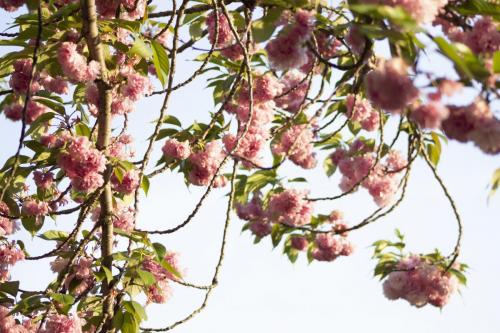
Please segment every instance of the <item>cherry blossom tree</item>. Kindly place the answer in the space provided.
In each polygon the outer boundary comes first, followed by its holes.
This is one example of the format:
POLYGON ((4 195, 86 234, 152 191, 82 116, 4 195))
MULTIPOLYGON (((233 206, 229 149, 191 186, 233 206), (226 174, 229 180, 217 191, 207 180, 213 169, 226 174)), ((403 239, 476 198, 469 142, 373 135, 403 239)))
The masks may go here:
MULTIPOLYGON (((406 249, 404 236, 398 229, 394 240, 374 240, 375 276, 382 280, 383 294, 390 300, 402 299, 414 306, 443 307, 466 281, 466 266, 459 259, 463 231, 459 210, 438 171, 439 154, 448 140, 472 143, 485 153, 496 157, 500 152, 500 122, 493 109, 498 109, 500 61, 500 6, 486 0, 367 0, 326 2, 302 0, 173 0, 156 3, 144 0, 0 0, 1 9, 15 14, 1 41, 0 75, 4 79, 0 109, 6 120, 20 125, 17 148, 0 170, 0 331, 7 333, 147 332, 168 331, 190 320, 205 308, 217 284, 224 257, 227 231, 232 215, 236 214, 256 242, 269 241, 293 262, 301 255, 312 261, 330 262, 353 255, 354 245, 348 236, 392 213, 404 199, 413 163, 421 158, 449 202, 450 215, 457 223, 456 247, 427 253, 406 249), (215 187, 227 193, 227 206, 218 261, 208 286, 185 280, 177 252, 152 239, 152 235, 170 235, 190 224, 215 187), (192 212, 175 226, 159 230, 136 226, 140 206, 156 176, 168 172, 184 179, 187 186, 203 187, 203 196, 194 199, 192 212), (169 302, 173 283, 205 292, 203 303, 191 313, 166 327, 143 328, 148 304, 169 302), (169 107, 172 96, 196 80, 205 80, 215 102, 206 122, 180 123, 178 110, 169 107), (141 104, 157 94, 163 98, 145 148, 136 154, 133 134, 129 129, 129 115, 141 104), (24 290, 23 282, 11 278, 10 269, 20 261, 35 261, 49 258, 53 278, 42 291, 24 290), (376 207, 362 220, 349 224, 340 210, 320 211, 314 207, 317 202, 332 202, 359 192, 369 193, 376 207), (330 197, 318 197, 306 179, 309 171, 341 176, 330 197), (423 62, 423 57, 447 59, 455 69, 445 77, 433 72, 423 62), (180 79, 175 70, 185 54, 198 61, 198 68, 187 78, 180 79), (48 252, 26 247, 20 238, 24 233, 52 246, 48 252), (56 218, 63 215, 73 220, 70 232, 57 228, 56 218), (463 105, 459 96, 465 92, 475 95, 474 101, 463 105), (293 170, 293 178, 280 172, 285 164, 293 170), (385 57, 376 48, 386 48, 385 57), (153 152, 162 152, 157 161, 153 152)), ((500 183, 498 169, 492 179, 492 193, 500 183)))

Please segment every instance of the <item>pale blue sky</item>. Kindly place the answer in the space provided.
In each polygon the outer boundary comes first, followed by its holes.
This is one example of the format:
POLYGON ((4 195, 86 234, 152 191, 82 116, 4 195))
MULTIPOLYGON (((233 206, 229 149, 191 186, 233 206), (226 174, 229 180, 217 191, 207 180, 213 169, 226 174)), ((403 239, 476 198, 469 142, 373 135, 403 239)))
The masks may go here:
MULTIPOLYGON (((395 212, 379 222, 349 235, 356 246, 354 255, 330 263, 307 263, 303 257, 294 264, 290 264, 279 248, 273 251, 268 239, 254 246, 249 233, 240 234, 242 222, 234 218, 230 228, 226 258, 221 273, 219 286, 212 295, 207 309, 197 317, 175 331, 180 333, 197 332, 276 332, 299 333, 311 331, 378 332, 394 333, 399 332, 468 332, 495 333, 500 330, 500 263, 497 258, 500 228, 500 196, 494 197, 488 206, 486 188, 493 170, 499 166, 499 158, 484 155, 472 146, 451 142, 444 150, 439 170, 456 200, 463 218, 465 230, 461 260, 470 265, 469 285, 442 310, 428 306, 421 309, 413 308, 403 301, 387 301, 383 295, 380 282, 372 277, 374 264, 369 246, 374 240, 393 237, 393 231, 397 226, 407 235, 408 249, 417 252, 428 252, 437 247, 447 254, 453 248, 457 228, 448 205, 426 165, 420 159, 416 163, 410 181, 407 198, 395 212)), ((216 263, 222 232, 227 189, 214 191, 194 221, 175 235, 154 238, 162 241, 167 248, 181 253, 181 265, 186 268, 185 280, 200 284, 209 283, 216 263)), ((162 229, 176 225, 189 214, 204 189, 194 187, 186 189, 181 175, 165 174, 152 181, 150 193, 142 202, 138 225, 147 229, 162 229)), ((213 109, 211 94, 202 78, 173 95, 169 111, 187 124, 193 119, 208 120, 208 111, 213 109)), ((152 305, 148 307, 150 319, 147 326, 165 326, 183 317, 202 302, 203 292, 175 286, 173 299, 164 305, 152 305)), ((157 117, 161 99, 156 97, 140 103, 131 118, 131 132, 137 139, 136 146, 139 153, 143 151, 151 129, 150 121, 157 117)), ((364 192, 337 202, 326 202, 316 205, 317 211, 325 213, 333 209, 341 209, 350 223, 356 223, 376 207, 364 192)), ((305 171, 287 163, 282 170, 285 174, 309 177, 313 195, 329 195, 338 193, 338 176, 328 179, 319 167, 314 171, 305 171)), ((20 263, 14 269, 14 278, 21 278, 24 289, 41 289, 52 276, 48 268, 48 260, 38 264, 20 263)), ((0 116, 0 126, 4 143, 0 151, 1 160, 15 152, 19 126, 0 116)), ((195 58, 189 51, 180 62, 178 82, 188 76, 196 65, 185 60, 195 58)), ((46 246, 23 237, 31 254, 45 252, 46 246)), ((433 61, 432 70, 449 73, 449 64, 433 61)), ((75 219, 60 218, 57 227, 70 229, 75 219)), ((2 26, 12 15, 1 12, 2 26)), ((46 229, 54 229, 54 222, 46 222, 46 229)), ((161 145, 157 145, 153 160, 159 155, 161 145)))

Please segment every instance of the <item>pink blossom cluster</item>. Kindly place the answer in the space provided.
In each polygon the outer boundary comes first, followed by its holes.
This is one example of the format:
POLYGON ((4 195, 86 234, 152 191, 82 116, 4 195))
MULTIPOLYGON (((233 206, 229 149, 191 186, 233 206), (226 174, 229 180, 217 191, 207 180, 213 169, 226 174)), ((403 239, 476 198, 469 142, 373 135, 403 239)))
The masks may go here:
POLYGON ((299 125, 293 125, 282 134, 278 143, 272 146, 272 150, 274 154, 287 156, 293 163, 305 169, 313 169, 317 164, 315 153, 313 151, 314 146, 313 145, 314 134, 312 128, 307 124, 301 124, 299 125))
MULTIPOLYGON (((14 69, 9 81, 9 85, 16 94, 25 94, 29 85, 32 67, 32 59, 20 59, 15 61, 13 65, 14 69)), ((42 89, 44 89, 50 92, 58 94, 67 94, 69 90, 67 81, 60 77, 54 78, 44 71, 41 73, 34 72, 30 89, 32 94, 37 92, 42 89)))
MULTIPOLYGON (((43 114, 49 111, 49 108, 42 104, 34 101, 30 99, 26 106, 26 112, 25 119, 27 124, 30 124, 43 114)), ((4 112, 5 116, 9 119, 13 121, 17 121, 22 120, 23 116, 23 110, 24 106, 19 103, 15 103, 9 105, 5 107, 4 112)))
POLYGON ((406 161, 399 152, 393 150, 388 153, 384 159, 380 161, 375 165, 376 155, 373 150, 361 141, 355 140, 347 151, 341 148, 337 149, 331 156, 332 162, 337 166, 342 174, 342 178, 339 187, 345 192, 349 191, 359 184, 368 190, 371 195, 378 206, 383 207, 390 203, 398 189, 399 175, 402 170, 406 165, 406 161))
POLYGON ((309 85, 306 79, 306 75, 297 70, 290 70, 285 74, 281 80, 283 86, 282 90, 284 95, 277 98, 275 100, 277 106, 283 109, 294 113, 298 111, 305 100, 309 85))
POLYGON ((52 314, 47 317, 45 325, 38 333, 82 333, 82 324, 79 317, 72 315, 67 316, 62 314, 52 314))
POLYGON ((472 28, 472 29, 465 31, 461 28, 452 24, 450 21, 442 19, 435 20, 435 24, 439 24, 442 26, 443 30, 450 39, 454 41, 466 44, 474 53, 481 54, 491 54, 499 50, 500 50, 500 32, 498 29, 498 23, 494 21, 491 17, 484 16, 476 20, 472 28))
POLYGON ((68 82, 63 78, 59 76, 55 77, 55 78, 51 76, 45 72, 42 72, 39 77, 39 82, 43 87, 43 88, 49 92, 57 94, 68 94, 69 92, 68 82))
POLYGON ((132 232, 135 227, 135 219, 134 208, 121 204, 117 204, 117 205, 113 212, 113 224, 115 228, 121 229, 127 232, 132 232))
POLYGON ((28 199, 24 201, 23 200, 22 208, 22 212, 27 216, 44 216, 49 214, 51 210, 49 205, 47 202, 34 200, 35 199, 28 199))
POLYGON ((496 118, 486 102, 482 99, 478 99, 471 104, 464 106, 449 106, 449 117, 442 122, 442 127, 445 133, 449 138, 464 142, 471 141, 479 147, 484 152, 490 154, 498 154, 500 151, 500 119, 496 118))
POLYGON ((306 237, 300 236, 292 236, 290 240, 290 244, 293 249, 300 251, 305 251, 309 245, 309 242, 306 237))
POLYGON ((276 38, 272 40, 266 45, 266 49, 271 66, 278 70, 285 70, 295 68, 299 68, 308 63, 309 59, 308 51, 305 43, 310 39, 314 25, 314 12, 300 9, 294 14, 294 22, 286 25, 276 38))
POLYGON ((342 46, 342 43, 331 34, 321 31, 319 31, 314 34, 316 39, 318 52, 319 52, 321 56, 325 59, 329 59, 335 56, 338 52, 338 48, 342 46))
POLYGON ((54 182, 54 176, 52 172, 43 172, 36 170, 38 171, 34 171, 33 175, 34 181, 37 187, 43 190, 47 190, 51 188, 53 186, 54 182))
POLYGON ((208 30, 208 37, 211 44, 214 44, 217 37, 217 42, 216 47, 220 48, 224 48, 229 46, 234 40, 234 36, 231 30, 229 21, 224 14, 225 13, 212 11, 207 17, 206 23, 208 30), (218 26, 216 28, 216 22, 218 26))
POLYGON ((11 309, 0 305, 0 332, 5 333, 36 333, 35 329, 31 327, 30 322, 26 322, 26 323, 22 325, 17 323, 13 316, 9 314, 11 309))
POLYGON ((242 159, 245 166, 251 168, 260 163, 261 159, 261 154, 266 146, 266 143, 270 136, 269 129, 269 125, 273 119, 274 113, 273 109, 275 105, 273 100, 281 91, 282 86, 272 74, 267 74, 256 78, 254 84, 253 97, 254 101, 252 113, 250 113, 250 102, 249 89, 246 87, 242 88, 235 101, 226 106, 226 110, 231 113, 235 114, 238 120, 239 127, 237 135, 228 134, 223 137, 223 142, 227 151, 242 159))
MULTIPOLYGON (((131 67, 125 66, 120 72, 121 77, 125 80, 125 83, 121 85, 117 85, 112 91, 112 96, 111 113, 114 115, 123 115, 133 112, 135 108, 135 103, 145 96, 153 92, 153 86, 149 78, 138 73, 131 67)), ((97 115, 97 107, 99 104, 99 95, 97 87, 95 83, 90 83, 87 85, 86 96, 89 106, 89 110, 93 115, 97 115)))
POLYGON ((46 147, 51 149, 56 148, 60 148, 64 146, 66 142, 70 141, 72 137, 70 133, 67 131, 61 131, 63 132, 58 132, 50 134, 43 134, 40 139, 40 143, 46 147))
MULTIPOLYGON (((72 293, 78 296, 83 294, 83 293, 94 285, 95 281, 92 269, 92 259, 85 257, 81 257, 70 267, 69 274, 64 281, 64 284, 67 290, 71 290, 72 293)), ((56 272, 62 272, 66 267, 68 263, 68 259, 59 259, 58 263, 56 259, 54 266, 51 262, 51 268, 56 272)))
POLYGON ((9 280, 10 276, 9 271, 10 267, 14 265, 19 261, 24 260, 25 258, 24 252, 20 249, 16 247, 14 243, 8 244, 4 243, 0 245, 0 283, 9 280))
POLYGON ((271 223, 268 217, 268 212, 264 209, 260 193, 254 193, 252 198, 247 204, 237 203, 236 208, 237 214, 240 219, 245 220, 250 222, 249 227, 250 231, 256 236, 261 238, 266 236, 270 234, 272 229, 271 223))
POLYGON ((376 106, 393 113, 401 113, 406 106, 415 101, 419 94, 418 90, 413 84, 411 80, 408 76, 408 68, 403 59, 399 58, 392 58, 389 60, 381 59, 378 63, 376 68, 369 72, 365 78, 366 93, 371 102, 376 106))
POLYGON ((458 280, 454 275, 440 267, 432 264, 428 262, 423 258, 417 255, 412 255, 400 260, 396 267, 397 270, 390 273, 383 285, 384 294, 389 300, 403 299, 407 301, 412 305, 420 308, 428 303, 437 307, 442 307, 448 303, 451 295, 458 290, 458 280))
POLYGON ((0 215, 0 236, 4 237, 11 234, 15 232, 17 228, 15 221, 8 217, 10 213, 10 211, 7 205, 2 201, 0 201, 0 214, 5 215, 3 216, 0 215))
POLYGON ((366 42, 364 35, 361 32, 358 26, 354 25, 351 25, 345 37, 345 41, 349 47, 352 52, 357 55, 361 55, 363 54, 366 42))
POLYGON ((91 192, 95 190, 103 184, 103 178, 101 173, 105 170, 106 163, 106 159, 102 153, 94 147, 87 137, 82 136, 70 137, 66 150, 59 155, 58 164, 61 168, 71 180, 71 184, 75 190, 85 192, 91 192))
POLYGON ((367 131, 373 131, 379 129, 380 120, 380 116, 378 111, 373 108, 370 102, 366 99, 358 95, 349 94, 346 99, 347 116, 352 120, 360 123, 361 127, 367 131))
MULTIPOLYGON (((216 174, 226 155, 221 145, 218 141, 212 141, 207 143, 206 142, 204 149, 196 152, 192 153, 188 159, 191 165, 191 171, 189 172, 188 179, 191 184, 201 186, 205 186, 209 185, 212 179, 216 174)), ((225 176, 220 175, 215 178, 213 186, 216 187, 222 187, 226 184, 225 176)))
POLYGON ((402 7, 417 23, 431 23, 435 18, 443 7, 448 3, 448 0, 363 0, 363 2, 389 6, 393 7, 398 6, 402 7))
POLYGON ((112 141, 108 148, 109 150, 109 155, 118 159, 123 160, 128 160, 135 156, 135 152, 134 148, 132 144, 133 140, 132 136, 124 133, 116 137, 111 140, 112 141))
POLYGON ((130 194, 134 192, 139 186, 139 171, 135 169, 125 171, 121 180, 115 174, 111 177, 111 181, 112 189, 117 192, 124 194, 130 194))
POLYGON ((124 10, 120 16, 121 19, 130 20, 138 20, 144 16, 147 4, 147 0, 97 0, 96 3, 97 11, 102 17, 110 19, 114 19, 118 10, 121 4, 124 10))
MULTIPOLYGON (((147 293, 148 301, 163 304, 171 297, 172 292, 169 284, 169 280, 176 280, 179 278, 166 269, 158 262, 151 258, 146 258, 142 264, 142 269, 153 274, 156 280, 156 283, 148 287, 147 293)), ((175 270, 179 272, 178 254, 173 252, 165 254, 164 260, 175 270)))
POLYGON ((273 221, 291 226, 302 226, 310 223, 313 211, 313 203, 307 200, 308 190, 303 190, 289 189, 282 192, 273 194, 269 199, 268 214, 273 221))
POLYGON ((449 116, 449 109, 438 101, 432 101, 432 100, 427 103, 419 106, 412 110, 409 117, 423 128, 433 129, 437 129, 441 127, 442 122, 449 116))
POLYGON ((71 82, 75 83, 92 81, 96 79, 100 71, 100 67, 98 63, 94 61, 90 61, 87 65, 87 59, 78 50, 78 45, 72 42, 62 42, 57 53, 59 63, 64 73, 71 82))
POLYGON ((11 12, 15 11, 23 5, 24 5, 26 1, 24 0, 0 0, 0 8, 2 8, 7 11, 11 12))
POLYGON ((331 233, 321 233, 316 235, 314 244, 316 248, 313 250, 312 255, 315 260, 320 261, 332 261, 336 259, 340 256, 349 256, 353 251, 353 247, 352 243, 342 236, 335 235, 331 233))
MULTIPOLYGON (((113 208, 113 217, 112 215, 113 226, 127 232, 132 232, 135 227, 135 211, 133 207, 125 205, 122 201, 116 201, 116 202, 113 208)), ((101 210, 100 206, 98 206, 93 209, 91 217, 92 221, 96 223, 99 221, 101 210)))
POLYGON ((163 154, 165 158, 172 158, 176 159, 183 160, 187 159, 191 154, 191 150, 190 145, 188 140, 182 141, 184 142, 180 142, 174 138, 166 141, 162 149, 163 154))
MULTIPOLYGON (((20 59, 15 61, 13 65, 14 71, 10 77, 9 84, 13 91, 18 94, 22 93, 26 93, 30 81, 30 77, 32 68, 32 59, 20 59)), ((32 84, 30 89, 31 93, 35 93, 41 89, 40 85, 37 80, 37 76, 35 72, 32 80, 32 84)))

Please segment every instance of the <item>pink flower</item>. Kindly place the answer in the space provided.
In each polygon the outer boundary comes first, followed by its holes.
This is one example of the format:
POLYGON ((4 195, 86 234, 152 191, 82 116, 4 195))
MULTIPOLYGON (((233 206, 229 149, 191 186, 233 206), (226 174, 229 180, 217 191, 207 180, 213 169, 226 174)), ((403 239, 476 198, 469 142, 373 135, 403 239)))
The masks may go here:
POLYGON ((422 128, 436 129, 441 127, 442 121, 446 119, 449 115, 449 110, 439 102, 431 102, 420 106, 413 110, 410 115, 410 118, 419 124, 422 128))
POLYGON ((111 179, 113 190, 125 194, 130 194, 134 192, 138 188, 139 184, 139 172, 134 169, 126 171, 121 181, 116 176, 114 173, 111 179))
POLYGON ((41 333, 82 333, 82 326, 80 320, 77 316, 72 315, 68 316, 56 314, 52 314, 47 317, 44 330, 43 328, 41 333))
POLYGON ((125 10, 125 11, 122 15, 124 19, 129 20, 138 20, 145 16, 144 15, 146 10, 147 2, 146 0, 121 0, 121 2, 125 10))
POLYGON ((310 169, 316 166, 317 162, 313 148, 313 141, 314 135, 311 128, 306 123, 301 125, 294 125, 284 132, 281 137, 279 142, 272 147, 273 153, 287 156, 293 163, 306 169, 310 169))
POLYGON ((9 270, 10 266, 14 265, 19 261, 25 260, 24 252, 15 246, 13 242, 10 244, 0 244, 0 282, 7 281, 10 277, 9 270))
POLYGON ((266 210, 264 210, 261 197, 259 193, 254 193, 253 197, 247 204, 243 204, 239 203, 236 205, 236 209, 238 217, 243 220, 250 221, 259 220, 263 220, 267 218, 266 210))
POLYGON ((283 70, 302 67, 309 61, 307 49, 304 44, 309 39, 311 35, 314 23, 313 24, 314 13, 309 11, 302 10, 298 10, 295 15, 295 22, 286 26, 275 39, 271 40, 266 46, 266 50, 272 67, 278 70, 283 70))
POLYGON ((25 215, 30 216, 44 216, 49 214, 51 210, 48 203, 43 201, 37 201, 30 199, 24 201, 22 207, 22 211, 25 215))
POLYGON ((269 202, 268 212, 270 216, 274 221, 291 226, 302 226, 310 223, 313 210, 313 203, 307 200, 306 197, 309 191, 290 189, 282 192, 274 194, 270 197, 269 202))
POLYGON ((188 140, 181 142, 175 139, 170 139, 166 141, 162 149, 164 156, 168 158, 168 157, 181 160, 187 159, 191 154, 191 149, 188 140))
POLYGON ((428 23, 432 22, 439 12, 448 2, 448 0, 364 0, 363 2, 367 3, 371 3, 390 6, 394 7, 399 6, 406 10, 409 15, 413 17, 413 19, 419 23, 428 23))
POLYGON ((485 123, 481 126, 473 130, 469 133, 468 138, 472 141, 485 153, 493 155, 500 153, 500 120, 495 118, 485 123))
POLYGON ((357 55, 361 55, 364 51, 365 45, 366 43, 364 35, 360 31, 358 26, 354 25, 350 25, 347 35, 345 36, 345 40, 349 47, 351 51, 357 55))
POLYGON ((457 278, 449 272, 445 272, 443 268, 431 264, 416 255, 401 259, 396 268, 401 271, 395 271, 390 273, 384 282, 383 287, 385 296, 391 300, 404 299, 412 305, 419 307, 429 304, 439 307, 441 307, 447 304, 451 295, 457 290, 458 282, 457 278))
POLYGON ((208 28, 209 40, 213 45, 217 36, 217 43, 216 47, 220 48, 229 46, 232 42, 234 40, 234 36, 231 30, 229 22, 227 18, 223 13, 219 12, 212 11, 208 16, 206 22, 208 28), (216 30, 216 19, 218 24, 218 30, 216 30))
POLYGON ((257 221, 259 220, 250 222, 249 227, 250 231, 256 236, 261 238, 266 236, 270 234, 272 230, 272 226, 269 222, 265 221, 257 221))
MULTIPOLYGON (((26 93, 29 84, 32 67, 32 59, 19 59, 14 62, 14 71, 11 76, 9 83, 11 87, 15 93, 22 94, 26 93)), ((40 90, 40 86, 37 81, 37 75, 35 72, 33 75, 32 83, 30 91, 32 94, 40 90)))
POLYGON ((466 106, 461 107, 453 106, 448 107, 450 112, 448 118, 442 122, 442 129, 449 138, 457 140, 461 142, 465 142, 469 140, 469 134, 474 130, 479 128, 484 124, 490 122, 494 117, 487 103, 480 99, 466 106))
POLYGON ((366 94, 373 104, 392 113, 400 113, 403 108, 415 100, 418 96, 418 90, 413 84, 407 73, 407 66, 401 58, 393 58, 389 60, 380 60, 376 68, 368 73, 365 78, 366 94), (396 90, 399 93, 395 94, 396 90))
POLYGON ((346 99, 347 115, 349 118, 360 123, 362 128, 368 131, 373 131, 379 128, 380 117, 378 112, 374 109, 369 101, 359 96, 360 95, 356 96, 352 94, 349 94, 346 99))
POLYGON ((92 192, 103 184, 103 179, 101 173, 105 170, 106 160, 101 152, 94 148, 88 138, 83 136, 79 136, 70 138, 67 151, 60 154, 58 159, 58 163, 61 168, 71 180, 72 185, 76 190, 86 192, 92 192))
POLYGON ((335 236, 329 233, 321 233, 316 235, 315 242, 316 249, 313 250, 312 255, 315 260, 320 261, 332 261, 336 259, 340 256, 347 256, 352 253, 353 247, 351 243, 343 237, 335 236))
POLYGON ((153 92, 153 86, 151 82, 147 76, 143 76, 136 72, 132 69, 122 70, 124 76, 127 81, 125 85, 121 86, 120 91, 122 95, 134 102, 139 101, 143 97, 153 92))
POLYGON ((95 80, 100 70, 98 62, 92 61, 88 64, 86 58, 78 52, 77 48, 78 48, 77 44, 70 42, 62 42, 58 50, 58 60, 64 73, 68 78, 68 79, 74 83, 90 81, 95 80))
MULTIPOLYGON (((0 217, 0 236, 4 237, 11 234, 17 230, 17 226, 15 222, 11 219, 7 217, 1 216, 0 217)), ((10 215, 10 211, 8 207, 4 202, 0 201, 0 213, 7 216, 10 215)))
POLYGON ((299 236, 295 236, 291 238, 291 244, 292 248, 297 249, 295 250, 303 251, 307 249, 309 243, 307 239, 305 237, 299 236))
POLYGON ((472 30, 465 32, 465 44, 471 48, 473 52, 478 53, 492 53, 500 49, 500 32, 498 29, 498 24, 490 17, 482 17, 474 23, 472 30))
POLYGON ((47 190, 52 187, 54 181, 54 177, 53 173, 49 172, 45 172, 35 171, 33 174, 33 176, 36 186, 44 190, 47 190))
POLYGON ((120 4, 120 0, 97 0, 96 3, 97 11, 101 16, 105 18, 112 19, 115 17, 117 9, 120 4))
POLYGON ((25 1, 26 0, 0 0, 0 8, 2 8, 7 11, 11 12, 15 11, 23 5, 24 5, 25 1))
POLYGON ((39 81, 41 85, 42 85, 44 89, 50 92, 58 94, 68 94, 69 92, 68 82, 63 78, 58 76, 59 77, 54 78, 45 72, 41 73, 39 81))
POLYGON ((215 175, 225 156, 225 154, 219 142, 215 141, 206 143, 204 150, 192 153, 189 158, 192 168, 188 176, 189 182, 195 185, 202 186, 207 186, 215 175))
POLYGON ((128 207, 122 204, 118 204, 114 211, 113 224, 115 228, 121 229, 127 232, 132 232, 135 227, 135 220, 134 211, 133 207, 128 207))
POLYGON ((300 106, 304 103, 307 92, 309 85, 307 80, 305 80, 305 75, 297 70, 292 70, 287 72, 281 81, 283 85, 282 92, 284 95, 276 99, 277 106, 291 112, 297 112, 300 108, 300 106))

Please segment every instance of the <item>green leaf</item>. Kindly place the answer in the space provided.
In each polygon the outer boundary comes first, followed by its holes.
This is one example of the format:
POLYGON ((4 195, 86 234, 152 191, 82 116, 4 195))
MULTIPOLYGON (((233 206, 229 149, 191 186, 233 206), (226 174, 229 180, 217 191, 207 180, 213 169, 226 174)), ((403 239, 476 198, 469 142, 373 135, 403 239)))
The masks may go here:
POLYGON ((48 107, 53 110, 62 115, 65 115, 65 106, 52 99, 47 98, 38 96, 34 96, 36 97, 33 97, 33 100, 48 107))
POLYGON ((0 283, 0 291, 3 292, 4 292, 13 296, 16 297, 17 294, 19 290, 19 281, 7 281, 0 283))
POLYGON ((53 230, 49 230, 51 231, 47 231, 37 237, 44 239, 44 240, 57 241, 65 241, 69 236, 68 232, 53 230))
POLYGON ((495 194, 497 190, 500 186, 500 168, 497 168, 493 174, 490 184, 490 191, 488 195, 488 200, 495 195, 495 194))
POLYGON ((152 48, 153 60, 153 64, 154 64, 157 76, 161 83, 164 88, 168 78, 170 62, 167 54, 163 46, 157 41, 153 40, 151 43, 152 48))
POLYGON ((37 130, 43 125, 55 117, 56 113, 52 112, 46 112, 38 117, 30 126, 28 130, 26 132, 26 136, 30 135, 31 134, 37 130))
POLYGON ((149 178, 145 175, 143 175, 141 183, 141 187, 146 195, 148 194, 150 186, 150 183, 149 178))
POLYGON ((37 218, 33 216, 28 216, 30 217, 23 217, 21 220, 23 227, 33 235, 33 236, 42 228, 43 224, 44 217, 39 217, 37 222, 37 218))
POLYGON ((107 282, 110 283, 113 279, 113 275, 111 271, 107 267, 103 266, 100 268, 102 268, 105 274, 107 282))
POLYGON ((149 47, 140 37, 136 38, 134 43, 130 49, 129 54, 133 55, 137 55, 145 59, 150 59, 153 54, 152 50, 149 47))
POLYGON ((141 281, 144 286, 150 286, 156 283, 157 282, 155 276, 151 273, 147 271, 145 271, 141 269, 136 269, 136 272, 140 281, 141 281))
POLYGON ((182 125, 179 119, 176 117, 172 115, 167 115, 160 121, 163 123, 171 124, 180 127, 182 127, 182 125))
POLYGON ((75 300, 76 299, 72 296, 68 294, 54 293, 50 294, 49 295, 53 301, 57 304, 56 309, 62 313, 67 314, 69 310, 70 310, 75 300))
POLYGON ((276 22, 280 17, 283 10, 284 9, 277 7, 268 10, 268 12, 261 19, 257 20, 252 23, 252 31, 255 42, 260 43, 265 41, 269 39, 277 28, 276 22))
POLYGON ((496 51, 494 54, 493 59, 493 70, 495 74, 496 74, 500 73, 500 51, 496 51))
POLYGON ((89 127, 85 124, 81 122, 75 125, 75 130, 76 134, 80 136, 84 136, 90 138, 91 134, 91 131, 89 127))
POLYGON ((122 333, 138 333, 139 331, 139 326, 134 315, 127 312, 126 311, 123 315, 123 322, 121 328, 122 333))

